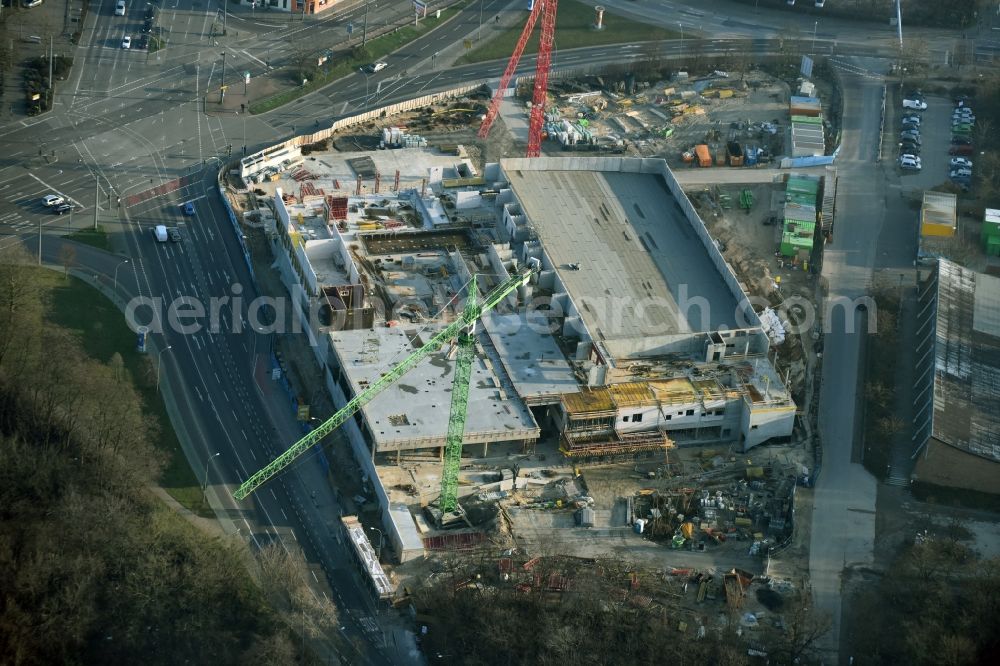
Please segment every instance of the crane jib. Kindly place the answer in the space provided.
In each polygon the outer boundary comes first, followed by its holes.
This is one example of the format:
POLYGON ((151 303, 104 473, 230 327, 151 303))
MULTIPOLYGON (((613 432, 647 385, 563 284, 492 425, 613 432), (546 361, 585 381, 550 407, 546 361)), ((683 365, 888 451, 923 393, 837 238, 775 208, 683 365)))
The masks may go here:
POLYGON ((464 312, 461 317, 434 336, 423 346, 358 394, 326 421, 306 435, 273 461, 249 477, 232 495, 238 500, 244 499, 267 481, 287 467, 296 459, 345 422, 380 393, 398 380, 424 358, 441 348, 443 344, 459 335, 463 329, 474 323, 483 314, 493 309, 512 292, 527 283, 534 272, 528 269, 500 284, 489 293, 481 304, 464 312))

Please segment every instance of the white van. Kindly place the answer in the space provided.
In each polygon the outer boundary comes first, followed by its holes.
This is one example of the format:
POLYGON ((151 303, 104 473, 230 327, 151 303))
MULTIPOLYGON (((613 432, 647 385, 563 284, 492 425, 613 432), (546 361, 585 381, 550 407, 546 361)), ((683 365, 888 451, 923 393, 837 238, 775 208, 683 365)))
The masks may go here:
POLYGON ((164 243, 168 241, 168 233, 166 225, 156 225, 153 231, 154 235, 157 242, 164 243))

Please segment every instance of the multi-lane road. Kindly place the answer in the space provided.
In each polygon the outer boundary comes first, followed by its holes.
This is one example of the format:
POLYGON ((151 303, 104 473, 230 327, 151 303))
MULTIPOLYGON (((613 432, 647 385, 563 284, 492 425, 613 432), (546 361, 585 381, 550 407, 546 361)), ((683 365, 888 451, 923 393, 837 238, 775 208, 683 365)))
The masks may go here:
MULTIPOLYGON (((318 590, 329 590, 341 610, 346 635, 372 637, 373 611, 333 533, 338 507, 315 459, 304 461, 243 504, 234 503, 225 488, 246 478, 298 435, 298 426, 253 374, 268 342, 243 323, 255 290, 238 242, 217 193, 214 174, 223 154, 258 147, 358 110, 474 81, 497 78, 503 64, 498 62, 454 67, 433 57, 439 48, 474 34, 482 14, 523 10, 520 3, 484 0, 483 10, 474 2, 455 19, 390 56, 388 69, 368 78, 358 73, 286 107, 262 116, 205 112, 205 96, 222 82, 222 53, 226 53, 227 82, 235 71, 262 77, 298 52, 297 44, 327 40, 332 45, 347 39, 346 22, 355 23, 355 41, 363 10, 360 3, 304 23, 284 15, 231 5, 226 36, 213 35, 221 25, 218 1, 164 0, 156 21, 169 46, 159 53, 120 48, 123 35, 139 36, 147 3, 132 0, 125 16, 114 16, 112 0, 97 1, 84 26, 71 78, 59 89, 53 113, 0 127, 0 139, 8 150, 0 160, 0 245, 20 241, 27 234, 92 223, 95 213, 131 261, 79 247, 76 261, 111 286, 116 273, 119 298, 161 297, 167 305, 176 298, 208 300, 242 295, 238 314, 223 306, 220 331, 153 335, 154 351, 163 354, 164 390, 169 409, 195 469, 200 472, 207 462, 218 506, 233 527, 256 543, 274 542, 301 546, 311 562, 323 568, 314 574, 318 590), (77 204, 72 218, 48 215, 38 200, 53 191, 77 204), (148 230, 158 222, 181 228, 180 243, 156 244, 148 230), (129 205, 136 196, 164 183, 173 183, 169 192, 129 205), (196 214, 185 217, 179 204, 192 200, 196 214)), ((803 52, 842 53, 849 57, 891 55, 893 35, 884 27, 831 22, 820 27, 780 11, 748 15, 748 7, 721 0, 708 0, 696 9, 669 2, 609 0, 605 3, 652 22, 720 36, 700 45, 706 56, 748 46, 760 54, 775 52, 775 37, 796 24, 803 52)), ((558 51, 553 62, 557 69, 620 62, 651 54, 651 46, 629 45, 558 51)), ((845 134, 845 155, 856 168, 866 161, 862 148, 870 141, 871 99, 879 74, 873 73, 855 101, 845 94, 869 134, 845 134)), ((854 246, 845 246, 843 258, 829 260, 851 287, 874 264, 862 228, 854 246)), ((380 641, 367 641, 368 653, 344 655, 349 661, 402 662, 408 653, 378 646, 380 641)), ((848 455, 841 474, 831 459, 826 483, 829 493, 846 493, 855 474, 848 455)), ((846 365, 843 373, 825 377, 824 393, 851 394, 857 371, 846 365)), ((847 335, 840 342, 829 340, 826 354, 854 358, 858 336, 847 335)), ((399 11, 401 3, 381 3, 368 16, 372 26, 399 11)), ((677 40, 655 46, 666 56, 682 54, 691 45, 677 40)), ((837 566, 824 568, 827 599, 837 593, 837 566)), ((941 32, 925 31, 932 51, 953 38, 941 32)), ((44 256, 55 260, 59 239, 46 236, 44 256)), ((818 548, 827 565, 841 555, 840 549, 818 548)), ((533 58, 524 57, 520 72, 533 70, 533 58)), ((828 443, 847 434, 830 430, 828 443)), ((833 502, 839 512, 856 509, 833 502)), ((866 175, 851 186, 872 182, 866 175)), ((830 429, 838 422, 830 411, 830 429)))

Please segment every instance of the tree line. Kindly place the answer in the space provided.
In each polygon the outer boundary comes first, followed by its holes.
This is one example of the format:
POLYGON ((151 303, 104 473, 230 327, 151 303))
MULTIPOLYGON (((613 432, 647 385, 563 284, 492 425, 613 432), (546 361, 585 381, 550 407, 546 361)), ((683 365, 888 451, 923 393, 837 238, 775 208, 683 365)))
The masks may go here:
POLYGON ((335 611, 311 596, 291 555, 274 546, 255 554, 239 539, 209 537, 165 506, 149 491, 167 460, 152 443, 156 425, 146 414, 142 399, 119 355, 107 363, 87 357, 76 334, 47 322, 48 288, 22 249, 0 252, 0 654, 5 664, 118 664, 238 663, 251 659, 276 664, 319 660, 311 647, 335 626, 335 611))

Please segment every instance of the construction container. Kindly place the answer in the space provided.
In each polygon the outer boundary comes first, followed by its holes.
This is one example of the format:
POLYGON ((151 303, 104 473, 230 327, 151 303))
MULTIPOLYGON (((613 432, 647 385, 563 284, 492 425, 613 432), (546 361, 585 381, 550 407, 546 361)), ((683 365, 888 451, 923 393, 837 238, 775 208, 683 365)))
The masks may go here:
POLYGON ((985 252, 989 256, 1000 256, 1000 209, 996 209, 986 208, 984 214, 984 218, 981 233, 981 238, 985 252))
POLYGON ((695 153, 700 167, 708 167, 712 166, 712 157, 709 148, 706 144, 700 144, 695 147, 695 153))
POLYGON ((734 141, 727 144, 727 152, 729 165, 733 167, 741 167, 744 163, 744 155, 742 146, 737 142, 734 141))
POLYGON ((928 191, 924 193, 921 211, 921 236, 954 237, 957 226, 957 196, 953 194, 928 191))
POLYGON ((813 116, 814 117, 822 114, 822 107, 821 102, 818 98, 812 97, 791 96, 789 107, 791 115, 813 116))

